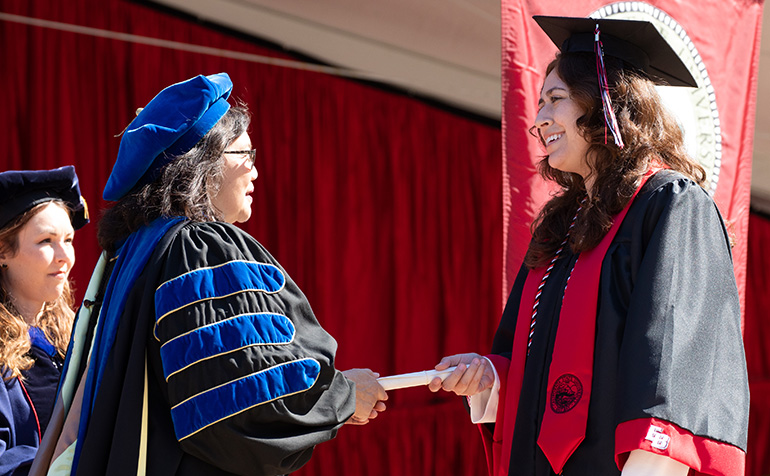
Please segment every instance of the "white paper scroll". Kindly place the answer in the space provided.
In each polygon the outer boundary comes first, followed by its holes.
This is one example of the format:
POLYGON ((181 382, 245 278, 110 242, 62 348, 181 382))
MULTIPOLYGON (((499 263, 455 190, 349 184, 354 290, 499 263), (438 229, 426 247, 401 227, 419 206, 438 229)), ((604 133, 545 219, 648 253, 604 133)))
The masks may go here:
POLYGON ((432 370, 382 377, 377 379, 386 391, 397 389, 428 385, 434 378, 439 377, 443 380, 451 374, 457 367, 451 367, 443 371, 432 370))

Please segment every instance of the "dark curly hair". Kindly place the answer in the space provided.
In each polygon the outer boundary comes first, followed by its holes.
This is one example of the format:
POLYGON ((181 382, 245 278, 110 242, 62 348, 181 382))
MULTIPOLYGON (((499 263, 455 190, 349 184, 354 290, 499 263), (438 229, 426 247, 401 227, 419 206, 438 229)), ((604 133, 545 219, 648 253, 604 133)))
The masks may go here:
MULTIPOLYGON (((594 53, 559 53, 546 69, 546 76, 554 70, 569 88, 570 97, 585 112, 577 121, 577 126, 589 143, 588 162, 593 179, 590 198, 586 202, 570 235, 569 245, 574 252, 589 250, 598 245, 612 225, 612 217, 621 211, 632 197, 639 180, 655 160, 691 178, 703 187, 706 180, 706 171, 686 153, 682 132, 673 116, 665 109, 652 81, 642 73, 632 70, 619 59, 606 57, 605 62, 613 109, 617 118, 624 146, 621 150, 612 142, 610 134, 605 145, 605 124, 596 70, 594 53)), ((542 209, 532 225, 532 238, 524 263, 531 268, 543 266, 555 255, 586 192, 584 181, 580 174, 564 172, 550 167, 547 155, 538 163, 539 172, 547 180, 556 182, 562 188, 542 209)))
POLYGON ((161 216, 183 216, 197 222, 221 220, 221 213, 212 206, 210 194, 217 191, 222 181, 223 165, 222 154, 227 147, 248 129, 250 118, 248 110, 243 106, 230 108, 218 123, 189 151, 172 160, 162 168, 157 179, 150 183, 132 191, 106 210, 98 225, 98 240, 101 247, 111 255, 115 252, 119 241, 161 216))

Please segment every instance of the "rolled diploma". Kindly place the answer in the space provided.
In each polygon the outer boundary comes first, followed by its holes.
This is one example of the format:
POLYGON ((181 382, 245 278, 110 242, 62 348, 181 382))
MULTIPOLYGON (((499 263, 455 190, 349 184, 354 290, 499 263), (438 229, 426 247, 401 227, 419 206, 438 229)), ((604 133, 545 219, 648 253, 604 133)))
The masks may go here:
POLYGON ((428 385, 434 378, 439 377, 443 380, 451 374, 457 367, 452 367, 441 371, 433 370, 423 371, 377 378, 378 381, 386 391, 397 389, 428 385))

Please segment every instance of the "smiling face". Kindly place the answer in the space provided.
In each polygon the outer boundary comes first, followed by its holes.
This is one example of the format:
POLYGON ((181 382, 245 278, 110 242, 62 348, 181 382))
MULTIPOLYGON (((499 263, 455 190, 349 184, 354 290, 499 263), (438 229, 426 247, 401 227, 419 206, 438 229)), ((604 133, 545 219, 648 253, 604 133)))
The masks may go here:
POLYGON ((0 253, 0 263, 6 266, 0 274, 3 286, 17 309, 31 325, 46 302, 55 301, 62 294, 71 269, 75 262, 75 255, 73 245, 74 232, 68 212, 56 203, 48 203, 21 228, 17 236, 17 249, 15 253, 8 251, 0 253))
MULTIPOLYGON (((232 154, 224 153, 223 158, 223 179, 218 191, 212 195, 211 201, 213 205, 223 216, 224 221, 230 223, 243 223, 251 217, 252 193, 254 189, 252 182, 259 176, 248 154, 232 154)), ((248 150, 252 148, 250 136, 245 132, 227 147, 225 151, 233 151, 248 150)))
POLYGON ((583 135, 577 125, 577 121, 585 113, 571 97, 569 88, 554 70, 549 73, 544 82, 541 92, 541 96, 538 104, 539 110, 536 118, 535 125, 544 144, 548 155, 548 162, 550 166, 563 172, 576 173, 586 179, 591 173, 587 157, 589 143, 583 135))

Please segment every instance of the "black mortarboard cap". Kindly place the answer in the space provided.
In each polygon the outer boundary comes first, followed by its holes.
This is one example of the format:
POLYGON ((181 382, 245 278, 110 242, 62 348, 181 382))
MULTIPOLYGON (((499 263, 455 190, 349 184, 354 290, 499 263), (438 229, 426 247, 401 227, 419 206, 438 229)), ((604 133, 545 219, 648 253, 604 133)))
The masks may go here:
POLYGON ((60 199, 66 203, 72 212, 71 221, 74 229, 78 229, 89 222, 88 210, 85 200, 81 195, 77 176, 72 165, 50 170, 31 170, 9 171, 0 173, 0 228, 4 227, 19 215, 44 202, 60 199))
POLYGON ((598 23, 604 55, 622 59, 635 68, 645 72, 654 82, 667 85, 697 87, 697 83, 680 58, 658 31, 653 24, 647 21, 574 17, 533 16, 537 23, 563 53, 574 52, 594 52, 595 39, 594 35, 595 27, 598 23))

